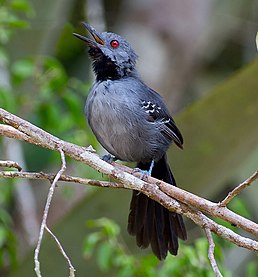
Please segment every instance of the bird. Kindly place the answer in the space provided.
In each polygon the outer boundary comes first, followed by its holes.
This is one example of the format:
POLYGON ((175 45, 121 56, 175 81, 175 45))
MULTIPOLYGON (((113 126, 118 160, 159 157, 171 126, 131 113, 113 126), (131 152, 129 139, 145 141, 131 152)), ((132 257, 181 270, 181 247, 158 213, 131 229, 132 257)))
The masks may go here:
MULTIPOLYGON (((87 121, 98 141, 110 153, 102 158, 109 162, 116 160, 137 163, 137 168, 148 175, 176 186, 176 181, 169 166, 166 153, 169 147, 173 143, 180 148, 183 148, 183 137, 171 115, 162 96, 146 85, 141 79, 136 67, 137 55, 129 43, 120 35, 110 32, 99 32, 92 26, 83 21, 84 26, 91 36, 91 39, 73 32, 73 35, 86 43, 88 47, 88 53, 92 61, 92 66, 95 76, 95 80, 88 94, 85 106, 85 113, 87 121)), ((141 248, 151 247, 153 254, 160 260, 164 260, 167 256, 168 252, 173 255, 177 255, 179 246, 178 239, 187 240, 186 229, 181 215, 168 210, 160 204, 149 198, 143 193, 133 190, 129 213, 127 230, 130 235, 135 236, 137 245, 141 248)))

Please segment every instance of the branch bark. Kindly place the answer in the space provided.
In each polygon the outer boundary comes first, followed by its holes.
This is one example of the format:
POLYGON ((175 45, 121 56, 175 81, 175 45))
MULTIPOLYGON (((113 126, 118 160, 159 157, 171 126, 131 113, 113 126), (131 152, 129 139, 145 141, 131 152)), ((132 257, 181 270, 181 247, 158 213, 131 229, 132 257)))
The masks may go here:
POLYGON ((15 168, 19 170, 20 172, 22 169, 22 168, 17 162, 9 161, 0 161, 0 167, 13 168, 15 168))
MULTIPOLYGON (((62 140, 48 133, 28 122, 0 108, 0 120, 9 126, 0 124, 0 135, 22 140, 55 151, 62 151, 65 155, 90 166, 102 173, 114 179, 118 183, 97 181, 74 177, 60 174, 59 180, 66 181, 70 181, 83 184, 106 187, 133 189, 141 192, 160 203, 171 211, 184 215, 189 218, 203 229, 208 229, 225 239, 237 245, 254 251, 258 251, 258 242, 252 239, 244 237, 225 227, 216 223, 201 212, 220 218, 257 237, 258 235, 258 224, 233 212, 224 206, 229 202, 224 200, 220 203, 215 203, 186 191, 151 177, 148 177, 146 181, 139 179, 139 173, 134 173, 132 169, 115 163, 109 164, 102 160, 91 147, 82 147, 62 140), (224 201, 224 205, 220 204, 224 201)), ((1 172, 0 177, 9 178, 15 177, 28 178, 36 178, 52 180, 54 176, 50 174, 42 173, 16 172, 1 172)), ((251 178, 249 185, 258 177, 257 171, 251 178)), ((241 186, 241 190, 245 188, 246 186, 241 186)))
MULTIPOLYGON (((101 181, 89 179, 67 175, 62 174, 59 179, 58 181, 71 182, 86 185, 101 187, 106 187, 123 188, 125 187, 121 184, 112 182, 105 181, 101 181)), ((10 178, 12 179, 17 178, 36 179, 47 180, 51 182, 53 182, 54 178, 55 178, 55 174, 51 174, 42 172, 24 172, 4 171, 0 171, 0 178, 10 178)))
POLYGON ((215 245, 214 241, 212 237, 212 233, 211 233, 210 229, 206 228, 204 229, 207 237, 209 246, 208 251, 208 257, 210 261, 212 268, 216 276, 217 277, 223 277, 219 269, 215 259, 214 254, 215 245))

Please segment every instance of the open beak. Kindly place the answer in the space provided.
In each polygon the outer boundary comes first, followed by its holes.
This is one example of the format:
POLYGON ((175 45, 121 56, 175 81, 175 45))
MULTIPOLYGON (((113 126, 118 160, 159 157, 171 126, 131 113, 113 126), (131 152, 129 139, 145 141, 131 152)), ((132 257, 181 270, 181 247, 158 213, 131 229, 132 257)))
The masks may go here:
POLYGON ((94 40, 88 38, 76 33, 73 33, 74 36, 86 42, 89 46, 93 46, 98 47, 100 45, 105 45, 105 43, 102 38, 101 40, 101 35, 91 26, 88 24, 84 22, 82 23, 87 30, 88 30, 94 39, 94 40))

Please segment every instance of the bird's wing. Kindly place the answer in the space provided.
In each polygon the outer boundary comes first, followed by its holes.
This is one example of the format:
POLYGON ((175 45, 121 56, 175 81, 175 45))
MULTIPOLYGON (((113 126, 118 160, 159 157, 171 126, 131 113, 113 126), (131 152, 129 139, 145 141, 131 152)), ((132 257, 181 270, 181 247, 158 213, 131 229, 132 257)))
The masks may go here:
POLYGON ((181 133, 177 127, 174 120, 173 119, 170 115, 166 106, 161 96, 150 88, 149 87, 147 93, 143 93, 144 97, 141 102, 141 107, 148 115, 148 120, 151 122, 158 122, 160 125, 160 129, 162 134, 172 140, 173 140, 178 147, 183 148, 183 138, 181 133))

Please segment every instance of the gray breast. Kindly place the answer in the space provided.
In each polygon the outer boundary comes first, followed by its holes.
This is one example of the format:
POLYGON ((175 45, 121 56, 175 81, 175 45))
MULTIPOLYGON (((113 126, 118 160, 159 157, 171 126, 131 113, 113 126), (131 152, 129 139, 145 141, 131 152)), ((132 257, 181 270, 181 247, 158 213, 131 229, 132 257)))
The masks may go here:
POLYGON ((122 88, 120 83, 114 83, 114 81, 107 81, 94 84, 87 99, 85 109, 88 122, 98 140, 107 151, 121 160, 128 161, 148 161, 154 159, 158 159, 166 152, 169 143, 160 132, 160 129, 155 124, 148 121, 147 118, 147 114, 141 109, 140 105, 141 101, 137 95, 122 88), (157 150, 157 144, 159 147, 157 150))

